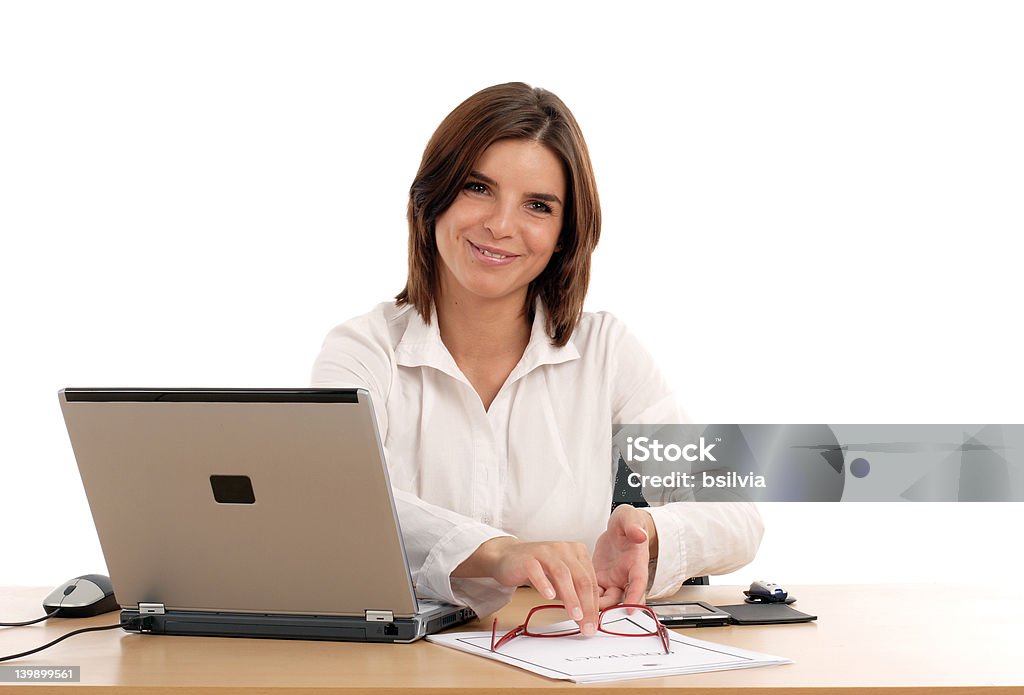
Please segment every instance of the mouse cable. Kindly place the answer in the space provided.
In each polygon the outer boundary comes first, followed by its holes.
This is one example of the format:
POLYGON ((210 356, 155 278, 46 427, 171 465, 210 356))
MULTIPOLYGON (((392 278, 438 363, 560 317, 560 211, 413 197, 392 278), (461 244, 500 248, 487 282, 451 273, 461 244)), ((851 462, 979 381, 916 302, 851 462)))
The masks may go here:
POLYGON ((44 617, 22 622, 6 623, 0 622, 0 627, 11 627, 26 626, 38 623, 44 621, 57 614, 62 609, 58 608, 43 616, 44 617))
MULTIPOLYGON (((70 632, 44 645, 34 649, 13 655, 5 656, 0 656, 0 662, 21 658, 44 650, 72 636, 89 632, 103 631, 121 628, 122 624, 119 623, 114 625, 85 628, 70 632)), ((128 624, 130 625, 134 623, 141 622, 144 626, 152 619, 148 616, 129 619, 128 624)))
MULTIPOLYGON (((0 627, 24 627, 27 625, 33 625, 44 620, 48 620, 55 615, 60 612, 64 602, 70 592, 66 590, 65 593, 65 599, 60 599, 60 605, 58 606, 42 617, 34 620, 27 620, 24 622, 0 622, 0 627)), ((43 606, 44 610, 47 606, 43 606)))

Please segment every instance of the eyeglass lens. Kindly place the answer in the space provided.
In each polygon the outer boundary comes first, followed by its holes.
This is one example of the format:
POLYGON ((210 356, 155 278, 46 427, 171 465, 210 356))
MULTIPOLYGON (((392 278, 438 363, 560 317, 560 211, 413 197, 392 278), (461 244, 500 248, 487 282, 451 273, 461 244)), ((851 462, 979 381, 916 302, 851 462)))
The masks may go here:
MULTIPOLYGON (((658 635, 658 624, 649 612, 639 609, 623 607, 615 607, 604 610, 601 614, 599 629, 604 632, 617 635, 658 635)), ((532 612, 525 626, 525 634, 531 636, 562 636, 576 634, 580 631, 578 625, 571 620, 566 610, 561 607, 546 607, 536 609, 532 612)))

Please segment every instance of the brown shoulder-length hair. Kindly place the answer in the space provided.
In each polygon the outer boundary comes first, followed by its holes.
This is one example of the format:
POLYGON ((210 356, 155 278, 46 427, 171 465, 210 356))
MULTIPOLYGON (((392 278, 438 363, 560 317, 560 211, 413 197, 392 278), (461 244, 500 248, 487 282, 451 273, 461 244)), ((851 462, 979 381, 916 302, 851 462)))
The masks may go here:
POLYGON ((490 144, 503 139, 528 139, 544 145, 554 152, 563 163, 567 184, 567 200, 557 249, 543 272, 529 284, 527 296, 528 317, 532 323, 536 298, 542 299, 547 315, 546 330, 555 346, 565 346, 580 318, 589 282, 591 257, 600 237, 601 217, 599 199, 589 154, 581 131, 572 113, 554 93, 518 81, 485 88, 462 102, 441 123, 428 143, 411 189, 408 210, 409 238, 408 276, 405 288, 395 297, 398 305, 412 304, 427 323, 431 320, 431 307, 439 288, 439 257, 435 235, 435 221, 450 206, 464 186, 475 163, 490 144))

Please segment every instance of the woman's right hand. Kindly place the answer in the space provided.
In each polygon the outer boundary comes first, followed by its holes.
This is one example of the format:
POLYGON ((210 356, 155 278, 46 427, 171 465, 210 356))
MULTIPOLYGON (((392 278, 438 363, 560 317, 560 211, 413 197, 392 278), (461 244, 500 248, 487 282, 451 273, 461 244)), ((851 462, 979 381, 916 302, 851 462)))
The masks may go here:
POLYGON ((523 542, 511 537, 499 537, 486 541, 451 574, 457 577, 491 577, 504 586, 513 587, 530 584, 547 600, 558 599, 563 603, 570 617, 578 623, 583 634, 590 635, 596 633, 599 607, 599 588, 594 567, 585 545, 581 543, 555 541, 523 542))

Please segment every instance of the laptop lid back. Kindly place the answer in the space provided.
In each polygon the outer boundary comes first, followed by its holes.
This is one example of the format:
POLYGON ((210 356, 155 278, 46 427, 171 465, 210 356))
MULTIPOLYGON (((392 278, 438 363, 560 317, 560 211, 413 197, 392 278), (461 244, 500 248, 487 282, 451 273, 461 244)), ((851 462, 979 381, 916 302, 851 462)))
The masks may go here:
POLYGON ((201 390, 65 389, 59 393, 62 410, 116 595, 124 608, 156 602, 171 610, 362 616, 366 610, 392 610, 396 617, 411 617, 418 610, 368 392, 361 389, 241 389, 201 390))

